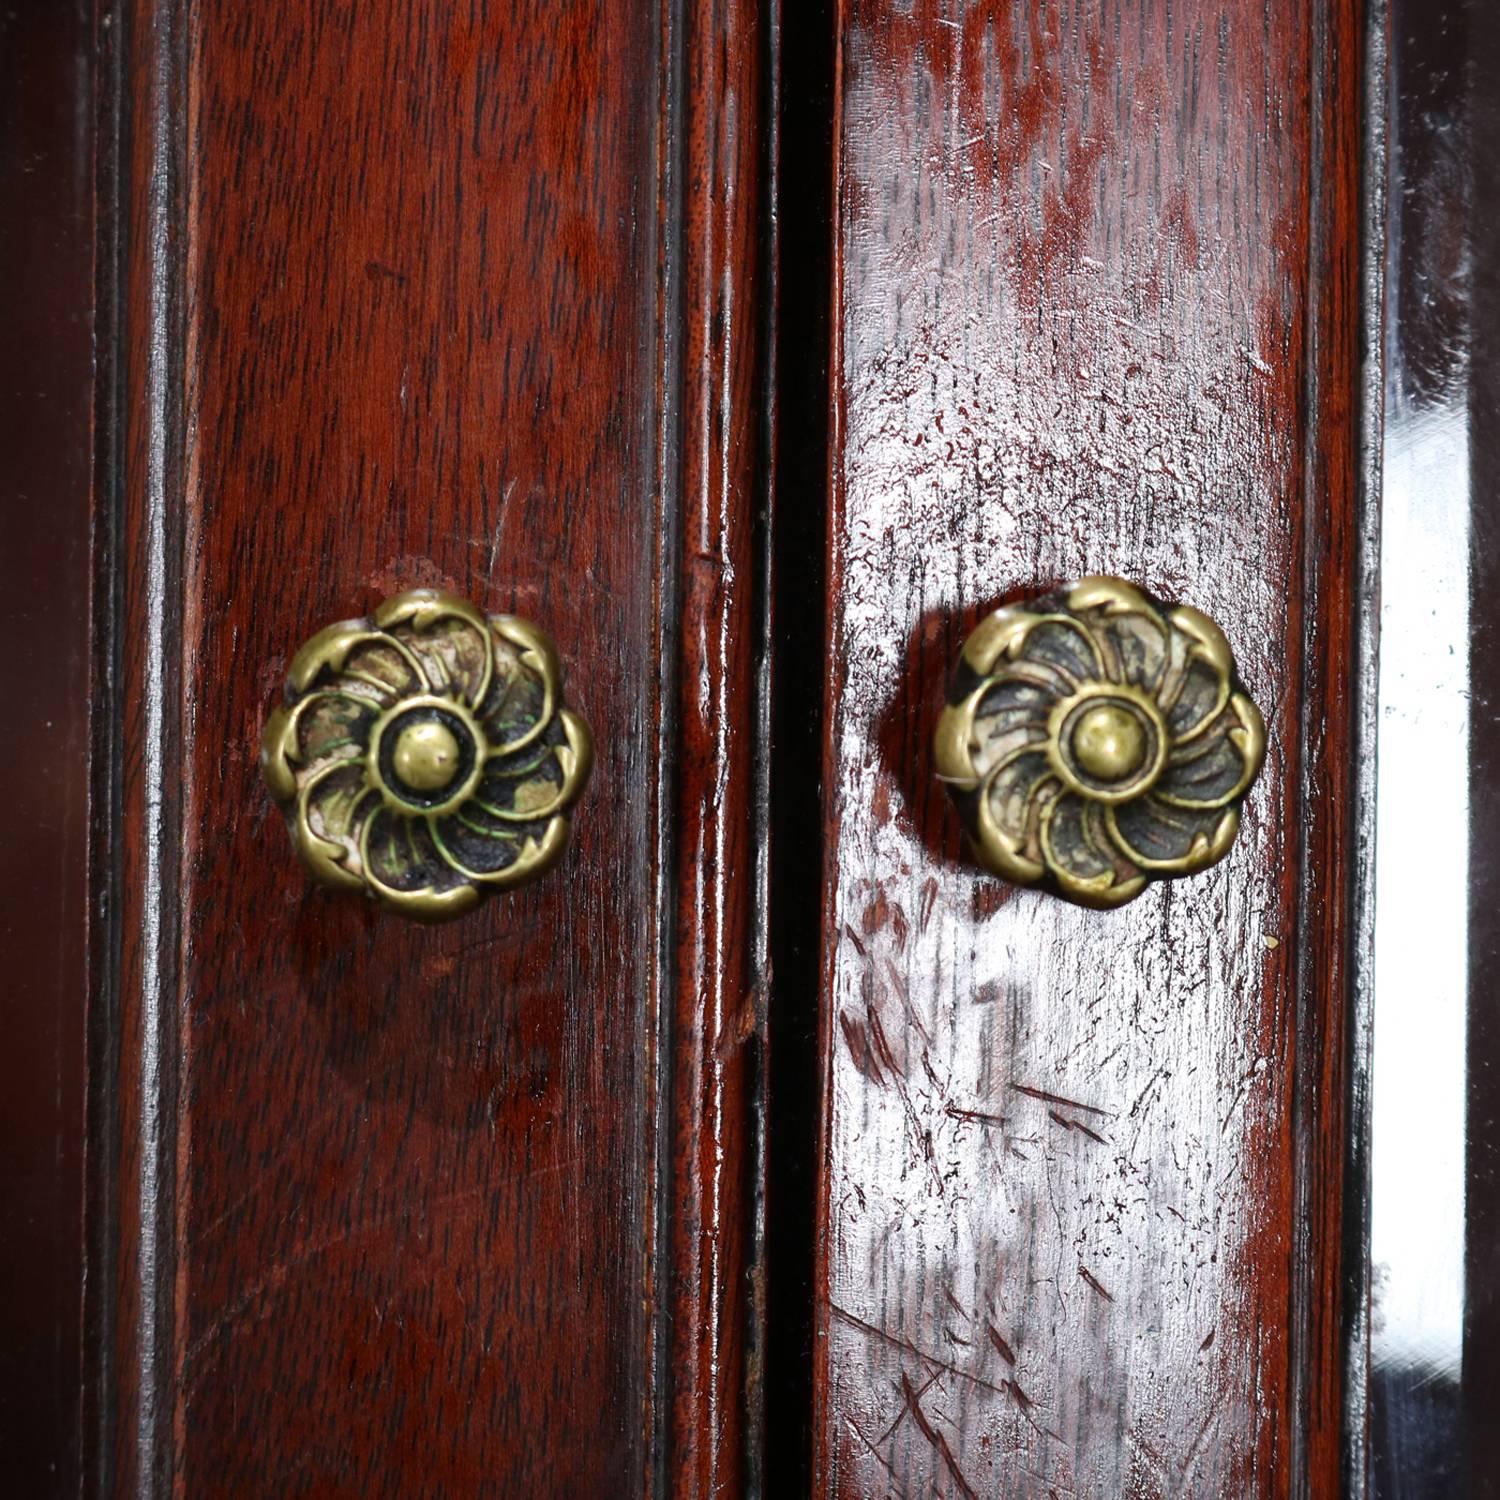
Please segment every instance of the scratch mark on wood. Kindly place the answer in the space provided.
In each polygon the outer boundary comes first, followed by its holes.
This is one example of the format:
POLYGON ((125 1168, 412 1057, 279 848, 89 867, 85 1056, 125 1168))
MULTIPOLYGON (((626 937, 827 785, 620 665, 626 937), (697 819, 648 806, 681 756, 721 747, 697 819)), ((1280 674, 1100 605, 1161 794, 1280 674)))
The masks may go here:
POLYGON ((1112 1303, 1114 1299, 1113 1295, 1105 1288, 1101 1282, 1084 1267, 1080 1264, 1079 1271, 1080 1277, 1099 1295, 1107 1301, 1112 1303))
POLYGON ((1009 1344, 992 1324, 986 1324, 989 1340, 1005 1362, 1013 1367, 1016 1362, 1015 1354, 1009 1344))
POLYGON ((878 1086, 885 1087, 885 1078, 870 1050, 863 1027, 860 1023, 841 1012, 838 1020, 850 1053, 859 1072, 878 1086))
POLYGON ((929 924, 935 904, 939 888, 937 880, 929 876, 923 886, 919 907, 919 924, 921 931, 925 932, 929 924))
POLYGON ((888 1472, 901 1500, 905 1500, 906 1494, 894 1467, 876 1445, 863 1431, 852 1418, 845 1414, 843 1419, 846 1427, 855 1435, 870 1453, 888 1472))
POLYGON ((896 967, 894 963, 887 961, 888 978, 900 1001, 908 1023, 922 1038, 929 1047, 933 1041, 931 1033, 915 1010, 910 997, 910 990, 905 977, 896 967))
POLYGON ((1157 1068, 1130 1107, 1127 1113, 1132 1118, 1137 1116, 1143 1105, 1159 1083, 1168 1076, 1168 1070, 1163 1066, 1157 1068))
POLYGON ((951 1103, 945 1106, 945 1113, 953 1118, 994 1126, 1004 1126, 1007 1122, 1007 1116, 966 1108, 951 1103))
POLYGON ((1049 1104, 1074 1109, 1105 1118, 1114 1118, 1111 1111, 1074 1100, 1026 1084, 1012 1083, 1011 1086, 1015 1091, 1049 1104))
MULTIPOLYGON (((889 1441, 910 1414, 904 1400, 888 1425, 875 1442, 882 1446, 889 1441)), ((925 1396, 926 1392, 944 1376, 942 1370, 935 1370, 917 1387, 918 1397, 925 1396)), ((895 1382, 891 1382, 892 1388, 900 1391, 895 1382)))
POLYGON ((968 1481, 944 1437, 928 1421, 904 1370, 901 1376, 902 1386, 906 1401, 914 1420, 922 1434, 938 1453, 953 1480, 967 1500, 979 1500, 979 1496, 968 1481))
POLYGON ((999 1395, 1006 1394, 1003 1387, 941 1359, 909 1341, 865 1321, 831 1301, 828 1305, 831 1314, 848 1325, 912 1355, 934 1369, 999 1395))
POLYGON ((1080 1132, 1099 1144, 1109 1145, 1107 1139, 1081 1122, 1069 1119, 1054 1110, 1049 1110, 1049 1117, 1057 1124, 1067 1130, 1080 1132))
POLYGON ((867 1007, 868 1032, 877 1055, 887 1071, 891 1074, 904 1076, 904 1071, 898 1064, 892 1052, 877 1013, 872 1005, 867 1007))

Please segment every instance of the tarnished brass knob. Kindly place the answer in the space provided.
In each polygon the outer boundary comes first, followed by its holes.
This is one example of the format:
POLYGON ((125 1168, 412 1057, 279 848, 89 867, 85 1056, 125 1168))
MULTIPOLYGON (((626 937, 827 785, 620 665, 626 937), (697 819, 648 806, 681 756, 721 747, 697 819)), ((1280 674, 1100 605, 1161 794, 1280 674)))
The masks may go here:
POLYGON ((1160 603, 1118 578, 1091 578, 1030 604, 999 609, 980 624, 965 644, 936 736, 936 769, 950 788, 981 865, 1020 885, 1044 884, 1071 901, 1102 908, 1120 905, 1139 895, 1151 879, 1195 873, 1224 857, 1238 832, 1240 804, 1262 766, 1266 745, 1263 718, 1238 681, 1229 644, 1214 622, 1190 607, 1160 603))
POLYGON ((336 623, 317 633, 293 658, 282 704, 269 715, 260 756, 267 785, 286 813, 295 849, 314 877, 331 885, 363 890, 395 910, 424 921, 446 920, 474 907, 484 893, 524 883, 546 871, 568 842, 570 812, 592 768, 592 743, 585 721, 562 706, 561 669, 553 643, 541 628, 513 616, 486 616, 463 600, 434 590, 412 590, 385 601, 370 618, 336 623))

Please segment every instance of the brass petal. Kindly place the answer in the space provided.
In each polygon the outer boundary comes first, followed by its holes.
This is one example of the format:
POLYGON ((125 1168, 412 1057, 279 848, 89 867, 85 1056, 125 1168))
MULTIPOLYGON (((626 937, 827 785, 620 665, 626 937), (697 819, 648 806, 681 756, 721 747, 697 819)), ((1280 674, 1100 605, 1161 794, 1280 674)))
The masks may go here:
POLYGON ((1122 904, 1140 893, 1146 883, 1145 877, 1123 859, 1109 836, 1105 807, 1071 791, 1053 799, 1042 814, 1040 829, 1041 843, 1047 870, 1062 892, 1082 904, 1110 907, 1122 904))
POLYGON ((1106 810, 1110 832, 1125 857, 1143 870, 1176 875, 1190 874, 1206 868, 1225 856, 1232 844, 1239 825, 1238 808, 1197 808, 1171 805, 1149 794, 1137 800, 1106 810))
POLYGON ((399 640, 421 663, 423 672, 433 691, 451 696, 477 709, 488 691, 493 669, 493 649, 489 624, 483 615, 461 599, 436 591, 414 591, 382 606, 375 619, 393 640, 399 640))
POLYGON ((1264 759, 1266 743, 1263 720, 1255 706, 1244 694, 1233 694, 1226 711, 1198 738, 1179 742, 1169 756, 1169 764, 1152 792, 1165 803, 1188 807, 1224 807, 1242 798, 1258 774, 1264 759))

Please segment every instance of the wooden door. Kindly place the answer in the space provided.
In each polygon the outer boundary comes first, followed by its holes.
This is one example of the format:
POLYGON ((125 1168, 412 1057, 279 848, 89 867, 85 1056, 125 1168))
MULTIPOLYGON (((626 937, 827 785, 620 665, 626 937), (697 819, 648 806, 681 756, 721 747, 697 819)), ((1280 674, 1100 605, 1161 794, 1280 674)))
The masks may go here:
MULTIPOLYGON (((74 94, 50 144, 84 158, 71 202, 94 278, 95 420, 74 423, 97 453, 93 503, 69 522, 74 594, 93 583, 93 657, 72 642, 70 743, 94 752, 43 908, 63 897, 73 947, 31 984, 74 1006, 52 1050, 68 1060, 57 1105, 83 1121, 72 1069, 85 990, 91 1031, 87 1182, 73 1155, 58 1164, 65 1314, 36 1313, 58 1410, 46 1428, 14 1433, 30 1492, 43 1493, 60 1453, 100 1492, 341 1495, 725 1493, 739 1484, 751 1403, 746 1399, 757 991, 753 720, 755 523, 759 499, 761 28, 757 7, 622 5, 183 5, 101 6, 38 40, 74 94), (565 881, 551 880, 469 924, 423 930, 313 889, 295 868, 251 750, 291 654, 313 630, 415 584, 547 621, 597 738, 597 768, 565 881), (89 1249, 87 1279, 76 1276, 80 1202, 89 1249)), ((87 639, 87 613, 57 590, 38 607, 87 639)), ((33 688, 34 712, 62 689, 33 688)))
POLYGON ((1379 212, 1366 171, 1383 80, 1383 20, 1358 0, 820 0, 292 1, 104 0, 13 17, 5 200, 28 208, 9 254, 44 270, 56 304, 3 293, 47 361, 36 398, 15 404, 7 506, 36 562, 10 600, 19 704, 51 737, 12 746, 51 777, 6 868, 17 966, 11 1131, 36 1217, 8 1238, 9 1460, 25 1494, 399 1496, 1262 1496, 1361 1493, 1366 1266, 1361 1201, 1372 679, 1370 391, 1378 392, 1379 212), (1270 755, 1227 861, 1102 914, 976 870, 932 762, 933 729, 963 637, 996 604, 1112 573, 1216 617, 1270 726, 1270 755), (421 586, 547 626, 598 759, 566 860, 542 881, 431 929, 306 882, 254 757, 292 654, 314 630, 421 586))
POLYGON ((910 7, 852 0, 842 7, 836 150, 826 775, 821 981, 824 1121, 818 1215, 814 1494, 1334 1495, 1339 1488, 1344 1387, 1341 1315, 1354 798, 1359 550, 1357 445, 1361 20, 1358 6, 1207 5, 910 7), (1001 885, 968 862, 929 748, 947 667, 982 612, 1017 594, 1092 574, 1118 574, 1205 609, 1230 635, 1244 680, 1268 714, 1271 752, 1233 855, 1209 875, 1161 885, 1105 916, 1001 885))

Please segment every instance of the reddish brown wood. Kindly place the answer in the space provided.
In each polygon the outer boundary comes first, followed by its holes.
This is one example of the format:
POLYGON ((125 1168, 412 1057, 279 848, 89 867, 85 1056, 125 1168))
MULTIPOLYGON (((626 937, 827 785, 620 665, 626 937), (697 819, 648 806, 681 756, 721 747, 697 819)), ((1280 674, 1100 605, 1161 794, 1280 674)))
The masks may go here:
POLYGON ((676 986, 672 1039, 670 1257, 676 1273, 667 1352, 671 1391, 671 1494, 686 1497, 734 1496, 743 1493, 747 1441, 755 1420, 732 1373, 746 1369, 745 1331, 759 1310, 751 1297, 754 1086, 751 1048, 763 1042, 763 1004, 754 926, 762 899, 755 818, 758 636, 755 516, 759 497, 762 310, 760 289, 763 38, 767 14, 758 0, 690 0, 681 13, 684 75, 681 100, 683 221, 681 252, 682 337, 681 476, 677 803, 676 986))
POLYGON ((1338 1216, 1342 1190, 1354 724, 1355 434, 1361 8, 1351 0, 1198 0, 1091 7, 842 0, 833 404, 823 1167, 814 1489, 830 1495, 1321 1495, 1337 1493, 1342 1386, 1338 1216), (1269 762, 1227 863, 1105 916, 1009 889, 969 868, 929 752, 943 681, 967 629, 1005 595, 1101 571, 1200 606, 1223 624, 1272 730, 1269 762))
POLYGON ((750 952, 751 478, 756 451, 759 11, 755 4, 345 3, 309 0, 268 8, 129 4, 127 282, 121 718, 124 769, 112 1449, 99 1462, 114 1493, 605 1496, 736 1493, 743 1456, 743 1328, 749 1216, 747 1041, 756 1031, 750 952), (307 886, 256 772, 254 745, 291 653, 312 630, 411 585, 436 585, 546 624, 569 666, 569 694, 595 726, 598 763, 562 869, 450 928, 423 930, 307 886))
POLYGON ((1309 345, 1301 419, 1306 467, 1300 517, 1302 677, 1294 704, 1300 715, 1300 796, 1287 804, 1301 811, 1298 907, 1292 1172, 1296 1186, 1292 1246, 1290 1461, 1293 1487, 1306 1494, 1362 1491, 1367 1373, 1362 1362, 1369 1313, 1368 1225, 1364 1173, 1368 1121, 1354 1091, 1363 1087, 1369 1041, 1365 996, 1373 980, 1373 869, 1376 618, 1369 612, 1376 579, 1379 472, 1367 466, 1381 395, 1379 342, 1361 348, 1380 326, 1378 284, 1373 299, 1363 279, 1377 275, 1385 222, 1362 204, 1366 172, 1383 165, 1367 156, 1364 107, 1384 111, 1383 87, 1368 91, 1366 24, 1383 24, 1384 9, 1368 19, 1365 0, 1324 0, 1311 33, 1310 203, 1307 251, 1309 345))
POLYGON ((7 334, 0 347, 0 514, 7 568, 0 618, 7 646, 0 667, 8 730, 0 744, 0 775, 13 793, 0 853, 0 947, 7 967, 0 997, 0 1156, 5 1164, 6 1209, 0 1215, 0 1469, 11 1492, 38 1496, 77 1492, 81 1436, 84 1038, 91 926, 88 904, 89 824, 92 353, 95 216, 92 101, 93 65, 90 5, 8 7, 0 16, 0 315, 7 334))

